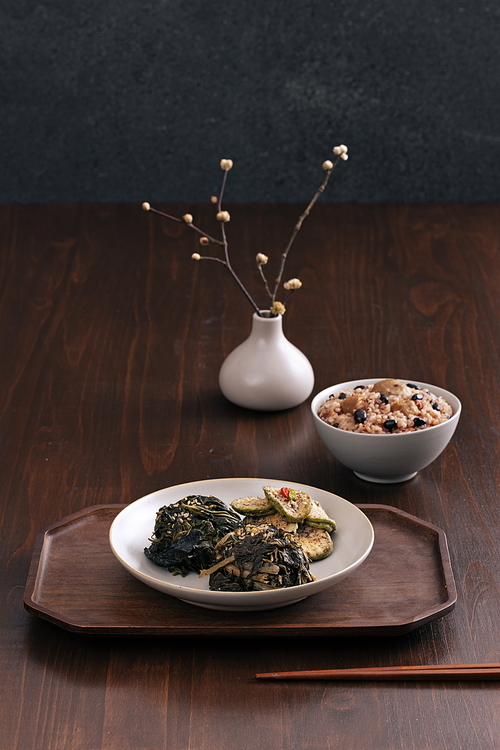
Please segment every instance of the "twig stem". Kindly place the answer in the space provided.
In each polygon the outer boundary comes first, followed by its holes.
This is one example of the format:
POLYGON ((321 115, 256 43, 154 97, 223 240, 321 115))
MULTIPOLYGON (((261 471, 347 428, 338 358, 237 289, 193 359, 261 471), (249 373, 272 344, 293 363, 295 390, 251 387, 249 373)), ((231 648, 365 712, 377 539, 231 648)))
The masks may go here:
POLYGON ((269 297, 272 298, 272 294, 269 287, 267 279, 265 276, 262 266, 263 265, 259 263, 258 265, 258 269, 265 288, 265 290, 269 297))
MULTIPOLYGON (((254 309, 259 316, 261 315, 260 309, 250 294, 237 275, 232 267, 229 256, 228 245, 224 222, 221 222, 221 230, 223 241, 225 261, 223 261, 227 269, 232 277, 254 309)), ((221 190, 221 195, 223 190, 227 173, 228 172, 224 172, 223 186, 221 190)), ((219 200, 219 211, 220 209, 220 198, 219 200)))
POLYGON ((334 163, 332 168, 326 171, 323 181, 305 210, 299 218, 294 228, 289 241, 281 256, 281 260, 277 276, 275 280, 275 285, 271 296, 271 300, 274 305, 279 287, 282 278, 287 257, 293 243, 297 235, 301 228, 303 222, 320 196, 324 191, 332 173, 339 161, 340 157, 338 156, 334 163))

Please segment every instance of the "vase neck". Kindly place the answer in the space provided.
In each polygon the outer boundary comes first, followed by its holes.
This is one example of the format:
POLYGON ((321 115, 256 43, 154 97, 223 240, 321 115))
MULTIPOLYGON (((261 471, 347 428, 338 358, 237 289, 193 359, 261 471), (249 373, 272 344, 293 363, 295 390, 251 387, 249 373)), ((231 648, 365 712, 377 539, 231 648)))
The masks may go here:
POLYGON ((282 316, 280 315, 273 317, 263 317, 254 312, 252 320, 252 335, 256 335, 264 338, 269 341, 275 338, 283 337, 282 322, 282 316))

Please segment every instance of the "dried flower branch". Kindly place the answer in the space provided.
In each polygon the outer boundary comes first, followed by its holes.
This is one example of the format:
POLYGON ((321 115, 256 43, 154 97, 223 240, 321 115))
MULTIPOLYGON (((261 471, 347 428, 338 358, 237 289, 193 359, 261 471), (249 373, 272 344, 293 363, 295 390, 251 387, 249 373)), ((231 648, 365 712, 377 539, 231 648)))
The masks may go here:
POLYGON ((327 161, 323 162, 323 168, 326 173, 322 183, 316 192, 313 198, 303 213, 299 218, 295 226, 290 239, 284 251, 281 256, 281 260, 273 292, 271 298, 273 305, 275 300, 284 270, 289 251, 297 235, 301 228, 303 222, 310 212, 312 208, 325 189, 332 173, 339 161, 344 155, 347 159, 347 147, 343 145, 333 148, 333 153, 337 155, 335 162, 327 161))
MULTIPOLYGON (((270 287, 263 268, 268 262, 268 256, 260 252, 256 254, 255 262, 266 292, 270 300, 269 312, 265 313, 259 307, 233 269, 230 261, 226 227, 231 218, 229 212, 222 208, 222 204, 228 173, 233 168, 233 161, 229 159, 220 159, 220 167, 224 172, 220 191, 218 196, 211 196, 210 202, 216 206, 216 218, 220 225, 222 239, 217 239, 203 231, 195 225, 193 216, 187 212, 180 219, 154 208, 147 202, 142 203, 142 208, 146 211, 152 211, 171 220, 183 223, 192 230, 200 234, 199 242, 203 247, 213 243, 223 247, 223 258, 210 255, 201 255, 196 252, 192 253, 191 258, 196 261, 205 260, 212 260, 225 266, 236 283, 258 315, 262 316, 266 314, 272 316, 283 315, 286 310, 285 304, 276 299, 281 283, 287 258, 294 241, 305 219, 325 189, 333 171, 340 160, 347 161, 348 157, 348 147, 342 144, 333 148, 333 153, 337 157, 334 161, 328 160, 324 161, 322 165, 325 175, 321 184, 308 205, 297 221, 290 238, 280 257, 279 267, 272 290, 270 287)), ((299 278, 293 278, 283 283, 283 287, 288 293, 285 299, 286 302, 293 292, 303 286, 299 278)))

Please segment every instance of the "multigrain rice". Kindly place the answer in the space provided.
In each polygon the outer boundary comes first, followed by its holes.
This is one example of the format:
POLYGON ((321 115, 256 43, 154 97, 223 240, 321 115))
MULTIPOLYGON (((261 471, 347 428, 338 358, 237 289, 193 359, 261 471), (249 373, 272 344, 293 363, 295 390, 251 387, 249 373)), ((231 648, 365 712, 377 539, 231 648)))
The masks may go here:
POLYGON ((395 434, 420 430, 437 425, 450 419, 453 413, 451 406, 442 398, 437 396, 413 383, 406 383, 393 379, 385 379, 372 385, 360 386, 331 395, 318 411, 318 416, 327 423, 342 430, 373 434, 395 434))

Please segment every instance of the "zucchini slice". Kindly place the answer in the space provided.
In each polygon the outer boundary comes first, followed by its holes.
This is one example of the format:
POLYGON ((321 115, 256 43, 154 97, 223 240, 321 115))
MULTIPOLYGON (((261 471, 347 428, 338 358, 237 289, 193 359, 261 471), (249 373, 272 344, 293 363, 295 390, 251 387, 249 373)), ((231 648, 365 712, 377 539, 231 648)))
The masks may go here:
POLYGON ((287 533, 295 533, 298 528, 298 523, 287 520, 284 516, 274 511, 272 514, 259 517, 249 517, 249 523, 257 525, 271 525, 278 528, 287 533))
POLYGON ((313 500, 311 510, 308 516, 304 519, 304 523, 312 527, 326 530, 330 533, 336 531, 336 522, 330 518, 319 502, 313 500))
POLYGON ((333 542, 327 530, 316 528, 303 524, 299 528, 296 535, 296 540, 304 550, 311 561, 317 561, 325 558, 331 554, 333 550, 333 542))
POLYGON ((240 498, 230 503, 231 507, 240 514, 248 516, 263 516, 274 513, 276 511, 267 498, 263 498, 255 496, 249 496, 240 498))
POLYGON ((312 506, 312 498, 308 493, 286 487, 280 488, 268 486, 263 488, 265 495, 277 512, 284 516, 288 520, 294 522, 302 522, 308 515, 312 506))

